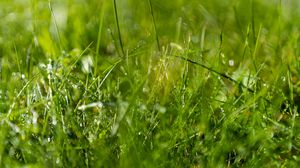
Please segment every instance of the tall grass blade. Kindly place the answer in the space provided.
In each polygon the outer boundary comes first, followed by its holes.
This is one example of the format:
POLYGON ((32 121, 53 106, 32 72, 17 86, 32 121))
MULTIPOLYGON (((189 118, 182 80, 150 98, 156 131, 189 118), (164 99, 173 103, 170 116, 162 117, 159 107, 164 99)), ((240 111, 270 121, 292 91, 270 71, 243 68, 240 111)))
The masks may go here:
POLYGON ((117 25, 118 37, 122 53, 122 56, 125 56, 125 52, 124 50, 122 38, 119 24, 118 13, 116 0, 113 0, 113 4, 115 17, 116 25, 117 25))
POLYGON ((103 0, 102 6, 103 5, 101 9, 100 19, 99 24, 98 32, 97 43, 96 50, 95 65, 94 75, 96 75, 98 68, 98 57, 100 56, 99 49, 100 51, 101 40, 101 36, 103 27, 103 23, 105 11, 105 5, 103 0))
POLYGON ((53 11, 52 5, 50 0, 48 2, 48 4, 51 14, 52 15, 54 24, 56 30, 59 46, 59 48, 61 52, 64 51, 63 48, 61 37, 60 33, 56 19, 55 15, 53 11))
POLYGON ((148 0, 149 5, 150 9, 150 11, 152 19, 155 32, 157 47, 160 52, 161 51, 159 39, 157 29, 156 21, 155 20, 153 8, 151 0, 148 0))

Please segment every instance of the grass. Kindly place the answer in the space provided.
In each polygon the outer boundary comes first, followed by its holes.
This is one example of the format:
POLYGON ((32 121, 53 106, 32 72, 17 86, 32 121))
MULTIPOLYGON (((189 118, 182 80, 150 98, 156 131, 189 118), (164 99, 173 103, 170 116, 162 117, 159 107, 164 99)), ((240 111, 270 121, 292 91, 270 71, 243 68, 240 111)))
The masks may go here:
POLYGON ((147 0, 140 1, 126 0, 97 1, 69 0, 61 1, 57 0, 45 1, 29 0, 17 1, 1 0, 0 5, 0 108, 0 167, 298 167, 300 160, 299 106, 300 102, 299 25, 300 21, 297 1, 264 0, 226 1, 217 0, 200 2, 196 0, 175 0, 171 1, 147 0))

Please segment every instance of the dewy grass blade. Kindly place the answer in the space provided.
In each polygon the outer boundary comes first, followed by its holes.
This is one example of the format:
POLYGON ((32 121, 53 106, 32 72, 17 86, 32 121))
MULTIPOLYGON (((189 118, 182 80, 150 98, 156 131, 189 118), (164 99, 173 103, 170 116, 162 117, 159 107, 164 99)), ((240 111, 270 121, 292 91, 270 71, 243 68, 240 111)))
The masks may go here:
POLYGON ((24 91, 29 85, 33 80, 39 76, 39 73, 36 74, 27 82, 26 83, 18 93, 14 99, 14 100, 10 107, 6 116, 6 118, 9 118, 16 103, 16 101, 21 95, 24 91))
POLYGON ((113 65, 112 66, 105 76, 102 80, 100 84, 98 86, 97 90, 100 90, 100 88, 103 84, 109 75, 113 70, 114 68, 115 70, 115 67, 123 60, 120 60, 118 61, 113 65))
POLYGON ((93 43, 92 41, 80 54, 74 62, 69 68, 69 70, 66 74, 63 81, 62 81, 60 86, 59 88, 60 90, 63 86, 67 78, 70 74, 73 68, 83 55, 90 47, 93 43))
POLYGON ((78 110, 80 110, 84 111, 86 109, 95 107, 99 108, 103 108, 103 106, 104 106, 102 102, 98 101, 100 102, 95 102, 88 104, 84 104, 78 107, 78 110))
MULTIPOLYGON (((192 60, 181 56, 178 56, 170 55, 177 58, 179 58, 186 61, 199 66, 212 72, 232 82, 244 88, 249 92, 253 94, 256 92, 252 89, 246 86, 242 83, 237 81, 231 77, 223 73, 219 72, 216 70, 205 65, 192 60)), ((262 97, 263 99, 269 103, 271 103, 271 101, 264 97, 262 97)))

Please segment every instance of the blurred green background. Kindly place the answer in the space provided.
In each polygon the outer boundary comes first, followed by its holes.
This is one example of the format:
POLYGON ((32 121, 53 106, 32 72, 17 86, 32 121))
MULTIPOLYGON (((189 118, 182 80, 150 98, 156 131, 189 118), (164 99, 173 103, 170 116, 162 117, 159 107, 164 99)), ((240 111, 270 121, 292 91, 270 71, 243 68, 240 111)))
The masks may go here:
MULTIPOLYGON (((294 47, 298 37, 299 18, 298 1, 282 1, 278 0, 264 1, 249 0, 241 1, 232 0, 226 1, 198 1, 194 0, 186 1, 181 0, 167 1, 152 0, 154 15, 157 26, 157 33, 161 46, 167 47, 172 41, 185 47, 190 39, 192 47, 197 48, 196 51, 216 55, 220 47, 220 35, 222 35, 222 51, 228 58, 233 59, 238 63, 251 54, 245 52, 245 42, 253 49, 257 36, 261 36, 260 45, 257 49, 257 62, 265 61, 268 55, 277 55, 277 58, 268 58, 271 64, 281 60, 280 55, 284 50, 278 50, 284 47, 294 47)), ((113 1, 82 1, 78 0, 48 1, 26 0, 22 1, 10 0, 12 1, 2 0, 0 6, 1 28, 0 35, 2 71, 1 75, 4 79, 9 78, 10 74, 18 68, 18 71, 26 72, 29 64, 33 66, 44 60, 60 57, 62 51, 67 52, 77 48, 81 49, 93 42, 92 47, 96 51, 97 41, 100 45, 99 52, 101 56, 114 54, 120 50, 113 6, 113 1), (29 63, 27 56, 30 49, 31 56, 29 63), (98 41, 98 34, 101 30, 101 35, 98 41), (51 14, 50 5, 52 9, 51 14)), ((155 34, 148 1, 138 1, 124 0, 117 3, 121 35, 123 40, 125 50, 129 53, 142 46, 148 48, 155 48, 155 34)))

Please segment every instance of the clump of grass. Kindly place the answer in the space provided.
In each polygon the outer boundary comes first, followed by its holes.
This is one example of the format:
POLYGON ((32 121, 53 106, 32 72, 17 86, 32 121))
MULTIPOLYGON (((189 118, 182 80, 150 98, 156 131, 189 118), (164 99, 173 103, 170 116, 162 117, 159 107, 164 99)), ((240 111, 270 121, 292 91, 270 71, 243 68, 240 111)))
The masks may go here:
POLYGON ((222 2, 218 0, 203 2, 192 0, 185 2, 179 0, 162 2, 157 0, 139 1, 59 1, 54 0, 50 2, 30 1, 31 5, 3 0, 0 4, 0 56, 0 167, 160 167, 296 167, 299 163, 299 95, 298 32, 299 22, 296 2, 266 1, 251 0, 240 2, 234 1, 222 2), (66 17, 59 11, 66 13, 66 17))

